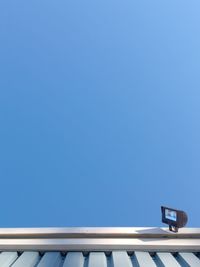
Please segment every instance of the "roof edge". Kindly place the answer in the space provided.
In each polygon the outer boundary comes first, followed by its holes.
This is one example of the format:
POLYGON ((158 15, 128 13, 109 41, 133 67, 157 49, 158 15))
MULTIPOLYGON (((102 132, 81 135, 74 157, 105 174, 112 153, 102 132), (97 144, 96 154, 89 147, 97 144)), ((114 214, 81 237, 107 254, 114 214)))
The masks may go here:
POLYGON ((141 239, 134 238, 130 239, 124 238, 100 238, 87 238, 83 239, 75 238, 62 239, 54 238, 50 239, 44 238, 36 239, 24 239, 0 239, 0 251, 61 251, 65 252, 74 251, 90 252, 91 251, 102 251, 106 252, 119 250, 134 251, 143 251, 162 252, 160 251, 175 252, 185 251, 200 252, 200 239, 191 239, 164 239, 160 238, 148 239, 143 238, 141 239))
POLYGON ((64 228, 56 227, 51 228, 0 228, 0 239, 5 238, 15 238, 13 239, 22 238, 82 238, 180 238, 178 239, 185 238, 200 238, 200 228, 185 228, 179 229, 179 233, 170 232, 168 228, 150 227, 68 227, 64 228))

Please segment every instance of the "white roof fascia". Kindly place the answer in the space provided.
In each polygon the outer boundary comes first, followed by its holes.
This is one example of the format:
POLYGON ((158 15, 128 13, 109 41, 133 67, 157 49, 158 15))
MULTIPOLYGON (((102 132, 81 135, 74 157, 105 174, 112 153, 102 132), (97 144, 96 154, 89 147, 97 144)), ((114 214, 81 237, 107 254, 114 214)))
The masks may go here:
POLYGON ((109 227, 97 228, 82 227, 80 228, 0 228, 0 251, 25 251, 29 250, 52 251, 108 251, 119 250, 136 251, 134 250, 143 251, 157 251, 155 252, 164 251, 172 252, 181 251, 191 251, 193 252, 200 251, 200 228, 186 228, 180 229, 178 233, 172 233, 166 228, 139 228, 123 227, 113 228, 109 227))

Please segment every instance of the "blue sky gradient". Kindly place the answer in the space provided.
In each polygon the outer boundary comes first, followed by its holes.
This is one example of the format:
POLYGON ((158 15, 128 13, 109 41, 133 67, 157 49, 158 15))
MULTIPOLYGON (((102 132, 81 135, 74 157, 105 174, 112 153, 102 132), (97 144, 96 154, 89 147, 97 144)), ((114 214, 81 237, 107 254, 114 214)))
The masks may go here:
POLYGON ((199 208, 200 196, 200 32, 200 1, 144 1, 94 0, 27 1, 23 0, 13 1, 2 0, 0 4, 0 146, 1 216, 0 227, 65 226, 161 226, 160 204, 186 210, 190 216, 188 226, 199 226, 200 218, 199 208))

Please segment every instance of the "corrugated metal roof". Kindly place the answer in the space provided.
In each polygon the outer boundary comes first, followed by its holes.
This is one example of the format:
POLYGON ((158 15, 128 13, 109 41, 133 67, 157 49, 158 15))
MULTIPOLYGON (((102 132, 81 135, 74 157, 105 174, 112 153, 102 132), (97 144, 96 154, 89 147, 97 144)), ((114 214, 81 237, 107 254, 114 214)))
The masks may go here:
POLYGON ((200 267, 200 229, 183 229, 178 233, 172 233, 163 228, 28 228, 20 228, 6 229, 0 229, 0 267, 190 267, 200 267))
POLYGON ((100 252, 89 252, 85 254, 81 252, 67 252, 63 253, 57 252, 50 252, 40 253, 36 251, 29 252, 27 251, 22 253, 12 252, 4 252, 0 253, 0 266, 3 267, 190 267, 200 267, 200 257, 198 253, 190 253, 182 252, 173 254, 168 252, 151 253, 145 252, 138 252, 136 251, 127 253, 126 251, 116 251, 108 253, 100 252))

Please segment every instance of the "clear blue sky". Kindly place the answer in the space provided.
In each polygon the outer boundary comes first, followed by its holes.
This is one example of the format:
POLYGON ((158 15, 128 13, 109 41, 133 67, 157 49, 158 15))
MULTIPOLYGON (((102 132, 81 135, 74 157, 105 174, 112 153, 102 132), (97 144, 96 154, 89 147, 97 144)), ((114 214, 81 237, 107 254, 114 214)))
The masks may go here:
POLYGON ((1 211, 0 227, 37 226, 161 226, 160 217, 160 204, 187 210, 190 218, 188 226, 200 226, 200 78, 200 1, 164 1, 106 0, 96 1, 92 0, 28 1, 23 0, 13 1, 2 0, 0 4, 0 177, 1 191, 0 195, 1 211))

